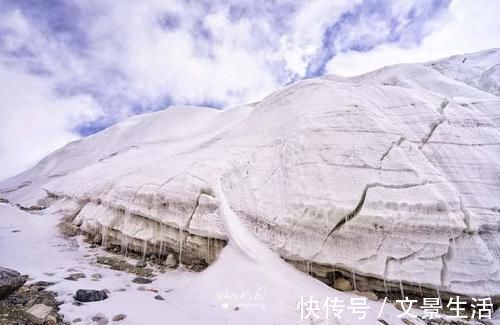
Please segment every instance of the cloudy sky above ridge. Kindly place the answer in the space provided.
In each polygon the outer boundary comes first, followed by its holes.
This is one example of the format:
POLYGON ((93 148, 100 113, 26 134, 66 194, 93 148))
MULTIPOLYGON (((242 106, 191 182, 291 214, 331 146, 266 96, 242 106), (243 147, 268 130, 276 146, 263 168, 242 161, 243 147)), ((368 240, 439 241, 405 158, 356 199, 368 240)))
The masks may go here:
POLYGON ((130 115, 162 109, 174 104, 192 104, 221 108, 257 100, 282 86, 301 79, 327 74, 354 75, 395 63, 425 61, 460 53, 471 52, 500 46, 500 22, 497 16, 500 11, 500 2, 495 0, 419 0, 397 1, 356 0, 266 1, 151 0, 137 1, 65 0, 0 0, 0 178, 10 176, 27 168, 47 154, 70 141, 95 132, 130 115))

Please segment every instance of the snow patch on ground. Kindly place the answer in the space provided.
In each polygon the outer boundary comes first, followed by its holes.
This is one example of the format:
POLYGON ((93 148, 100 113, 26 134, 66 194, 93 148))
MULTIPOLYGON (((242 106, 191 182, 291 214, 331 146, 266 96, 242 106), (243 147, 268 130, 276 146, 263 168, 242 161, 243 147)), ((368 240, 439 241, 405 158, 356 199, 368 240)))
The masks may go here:
MULTIPOLYGON (((64 303, 59 307, 67 320, 82 318, 84 323, 91 323, 91 317, 101 313, 111 320, 116 314, 127 314, 125 324, 163 324, 167 323, 188 324, 309 324, 310 320, 301 320, 297 306, 301 296, 328 297, 337 297, 348 302, 354 296, 337 291, 294 269, 253 239, 247 231, 239 228, 247 234, 224 249, 217 261, 204 272, 195 273, 180 269, 156 275, 153 282, 144 286, 159 292, 136 290, 141 286, 130 281, 136 276, 120 271, 115 271, 95 263, 95 256, 105 254, 99 248, 93 249, 79 240, 63 238, 56 231, 57 218, 50 214, 29 214, 5 204, 0 204, 0 259, 3 265, 30 275, 30 281, 44 280, 58 283, 48 289, 58 293, 58 299, 64 303), (107 300, 75 306, 73 296, 76 290, 81 289, 107 289, 112 292, 107 300), (263 260, 256 260, 240 249, 244 243, 251 244, 252 251, 263 260), (76 281, 68 281, 63 278, 74 272, 83 272, 87 277, 76 281), (100 281, 92 281, 91 276, 94 272, 103 275, 100 281), (157 294, 163 297, 164 301, 153 299, 157 294)), ((355 324, 375 324, 382 303, 368 301, 369 310, 366 320, 362 321, 355 316, 346 314, 342 321, 329 323, 355 324)), ((388 304, 384 309, 382 318, 393 324, 402 323, 396 316, 401 313, 388 304)), ((238 222, 227 208, 228 218, 233 228, 238 228, 238 222)))

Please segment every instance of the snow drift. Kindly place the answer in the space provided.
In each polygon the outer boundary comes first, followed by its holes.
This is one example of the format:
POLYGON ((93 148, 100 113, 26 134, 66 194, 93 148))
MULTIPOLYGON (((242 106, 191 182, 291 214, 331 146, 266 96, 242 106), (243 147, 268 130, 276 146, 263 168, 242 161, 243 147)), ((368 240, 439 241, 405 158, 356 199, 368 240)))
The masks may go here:
POLYGON ((381 292, 394 289, 410 291, 427 290, 441 293, 500 297, 500 113, 499 80, 500 49, 473 53, 424 64, 407 64, 392 66, 360 76, 349 78, 334 76, 304 80, 271 94, 258 103, 222 110, 200 107, 178 106, 128 119, 94 135, 69 144, 48 156, 31 169, 0 183, 0 196, 27 209, 43 208, 51 204, 89 236, 100 235, 104 245, 120 245, 126 249, 164 254, 175 251, 183 263, 211 264, 229 240, 237 241, 238 231, 228 232, 226 218, 238 218, 249 231, 285 260, 332 285, 337 273, 351 278, 354 287, 381 292), (228 206, 235 214, 227 215, 228 206))

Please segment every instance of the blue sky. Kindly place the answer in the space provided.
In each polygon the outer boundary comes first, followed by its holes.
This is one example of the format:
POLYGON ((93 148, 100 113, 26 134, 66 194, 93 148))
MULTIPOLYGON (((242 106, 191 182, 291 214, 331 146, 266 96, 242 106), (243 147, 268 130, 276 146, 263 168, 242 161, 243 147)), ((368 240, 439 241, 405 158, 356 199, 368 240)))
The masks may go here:
POLYGON ((449 55, 499 46, 500 25, 496 16, 500 9, 499 2, 494 0, 416 0, 401 1, 351 0, 271 1, 147 0, 143 1, 57 0, 2 0, 0 4, 0 116, 3 124, 0 134, 0 178, 19 172, 67 142, 96 132, 130 115, 167 108, 171 104, 189 104, 223 108, 257 100, 282 86, 298 80, 330 73, 353 75, 394 63, 424 61, 449 55))

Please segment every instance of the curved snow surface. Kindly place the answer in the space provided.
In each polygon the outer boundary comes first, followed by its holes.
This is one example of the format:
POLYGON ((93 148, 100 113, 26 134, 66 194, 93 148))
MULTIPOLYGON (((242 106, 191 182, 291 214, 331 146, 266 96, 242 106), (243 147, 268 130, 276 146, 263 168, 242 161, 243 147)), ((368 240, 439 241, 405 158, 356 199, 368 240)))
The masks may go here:
POLYGON ((0 197, 25 206, 44 204, 57 199, 76 215, 75 222, 88 232, 106 231, 153 244, 164 241, 175 247, 175 238, 162 232, 180 230, 179 240, 189 248, 192 257, 202 259, 207 249, 201 242, 206 239, 226 240, 264 264, 268 259, 263 250, 250 249, 247 241, 237 237, 244 234, 226 220, 237 217, 249 232, 286 260, 349 271, 358 275, 467 295, 500 296, 500 98, 488 89, 497 89, 499 54, 485 53, 490 63, 461 69, 460 65, 482 62, 475 53, 472 63, 454 57, 439 63, 398 65, 353 78, 330 76, 302 81, 274 93, 256 104, 221 110, 199 107, 172 107, 163 111, 133 117, 90 137, 71 143, 50 155, 33 168, 0 184, 0 197))

